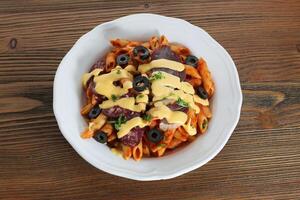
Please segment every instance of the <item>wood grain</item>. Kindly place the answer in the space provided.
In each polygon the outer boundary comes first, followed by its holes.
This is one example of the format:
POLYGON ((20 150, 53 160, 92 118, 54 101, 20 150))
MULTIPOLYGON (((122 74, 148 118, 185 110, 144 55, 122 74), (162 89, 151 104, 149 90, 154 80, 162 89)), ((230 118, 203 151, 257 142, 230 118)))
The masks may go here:
POLYGON ((202 199, 297 199, 300 195, 300 30, 300 1, 296 0, 229 1, 225 0, 211 1, 207 0, 199 1, 111 1, 55 0, 51 1, 33 0, 21 1, 1 0, 0 5, 0 193, 0 199, 137 199, 202 199), (184 19, 203 28, 225 47, 234 59, 239 72, 244 98, 240 122, 231 138, 220 154, 206 165, 187 174, 171 180, 151 182, 139 182, 116 177, 97 170, 82 159, 65 140, 58 129, 52 109, 52 85, 55 72, 61 59, 80 36, 99 24, 126 15, 141 12, 150 12, 184 19))

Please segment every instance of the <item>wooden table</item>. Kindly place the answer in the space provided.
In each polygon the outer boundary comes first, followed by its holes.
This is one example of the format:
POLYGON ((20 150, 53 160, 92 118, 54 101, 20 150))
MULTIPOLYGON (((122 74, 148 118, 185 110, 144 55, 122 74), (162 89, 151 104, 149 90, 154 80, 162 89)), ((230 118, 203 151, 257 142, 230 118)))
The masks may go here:
POLYGON ((43 1, 39 0, 23 1, 1 0, 0 5, 0 199, 102 199, 259 199, 279 199, 300 198, 300 0, 281 1, 271 0, 255 1, 250 0, 236 1, 180 1, 109 1, 63 0, 43 1), (119 17, 139 12, 150 12, 184 19, 203 28, 226 48, 237 65, 243 90, 244 100, 240 121, 230 140, 220 154, 206 165, 187 174, 171 180, 151 182, 139 182, 110 175, 96 169, 82 159, 72 148, 60 133, 52 109, 52 89, 54 74, 61 59, 80 36, 99 24, 119 17))

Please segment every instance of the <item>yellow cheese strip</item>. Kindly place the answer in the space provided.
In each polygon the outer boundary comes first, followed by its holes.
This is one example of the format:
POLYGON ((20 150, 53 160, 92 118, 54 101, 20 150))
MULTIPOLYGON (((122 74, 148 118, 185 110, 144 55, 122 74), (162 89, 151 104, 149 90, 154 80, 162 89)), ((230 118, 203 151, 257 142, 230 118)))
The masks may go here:
POLYGON ((183 64, 175 61, 164 59, 157 59, 159 60, 154 60, 147 64, 140 65, 138 68, 138 72, 139 71, 142 73, 144 73, 154 68, 168 68, 177 71, 183 71, 185 68, 183 64))
POLYGON ((148 96, 149 95, 142 94, 140 94, 136 96, 136 103, 148 103, 148 99, 149 101, 148 96))
POLYGON ((153 99, 153 101, 158 101, 164 99, 169 99, 178 100, 178 98, 181 98, 184 102, 188 103, 189 107, 194 110, 195 110, 196 113, 198 113, 200 112, 200 108, 196 105, 194 99, 194 95, 190 94, 187 94, 180 90, 172 90, 168 93, 165 93, 165 95, 157 96, 156 95, 153 99))
POLYGON ((208 99, 203 99, 196 95, 194 95, 194 100, 196 103, 200 103, 200 104, 205 106, 209 106, 209 103, 208 99))
POLYGON ((183 127, 187 132, 188 134, 192 136, 197 134, 197 130, 194 126, 193 128, 190 123, 191 123, 191 118, 186 125, 185 123, 183 126, 183 127))
POLYGON ((178 111, 173 111, 171 110, 165 105, 161 102, 158 102, 153 105, 156 107, 151 108, 148 112, 152 117, 156 118, 161 119, 165 118, 168 122, 169 123, 176 123, 182 125, 187 121, 187 116, 185 113, 178 111))
POLYGON ((130 65, 129 65, 124 68, 124 69, 129 72, 134 73, 138 72, 137 71, 135 67, 136 66, 130 65))
POLYGON ((129 133, 131 129, 137 126, 141 128, 145 127, 145 126, 149 125, 150 122, 145 121, 141 118, 140 117, 136 117, 134 118, 133 118, 129 120, 125 123, 121 125, 120 129, 117 133, 118 138, 122 138, 123 137, 129 133))
POLYGON ((127 98, 123 98, 115 100, 116 101, 111 100, 107 100, 102 102, 99 106, 100 108, 105 109, 110 108, 114 106, 119 106, 126 109, 133 111, 138 112, 144 111, 146 108, 146 103, 140 103, 136 105, 135 103, 135 99, 134 97, 131 97, 127 98))
POLYGON ((86 85, 88 81, 92 76, 97 76, 101 71, 102 73, 103 69, 97 68, 95 69, 91 72, 89 73, 85 73, 82 77, 82 82, 84 87, 86 87, 86 85))
POLYGON ((152 81, 152 87, 151 85, 152 91, 154 96, 158 96, 162 94, 169 94, 171 90, 169 89, 171 88, 175 88, 184 91, 185 93, 194 94, 195 92, 195 91, 192 85, 187 82, 181 82, 179 77, 175 76, 165 72, 160 71, 162 78, 157 80, 152 81))
POLYGON ((113 69, 110 73, 101 75, 94 78, 94 81, 96 85, 95 87, 95 91, 99 94, 103 95, 110 99, 112 95, 119 96, 121 96, 127 93, 128 93, 128 89, 132 88, 132 84, 131 80, 133 79, 133 76, 127 71, 118 66, 117 67, 113 69), (113 84, 114 81, 120 80, 125 78, 130 80, 131 81, 126 81, 122 88, 113 84))

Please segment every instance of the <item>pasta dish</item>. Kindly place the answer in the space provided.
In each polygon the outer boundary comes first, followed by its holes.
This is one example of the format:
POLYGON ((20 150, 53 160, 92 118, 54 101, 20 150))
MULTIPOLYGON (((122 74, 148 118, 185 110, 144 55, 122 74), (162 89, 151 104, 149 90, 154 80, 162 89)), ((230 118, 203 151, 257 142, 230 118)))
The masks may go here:
POLYGON ((210 100, 214 93, 214 84, 205 59, 194 56, 188 48, 180 44, 170 43, 165 36, 153 36, 147 41, 131 41, 123 39, 115 39, 111 41, 112 49, 94 64, 89 72, 84 74, 82 78, 85 99, 85 103, 81 110, 81 114, 86 120, 88 125, 81 135, 83 139, 93 138, 98 142, 107 145, 113 153, 120 155, 125 159, 133 158, 138 161, 143 157, 160 157, 178 147, 193 141, 199 134, 203 134, 208 129, 208 122, 212 115, 210 107, 210 100))

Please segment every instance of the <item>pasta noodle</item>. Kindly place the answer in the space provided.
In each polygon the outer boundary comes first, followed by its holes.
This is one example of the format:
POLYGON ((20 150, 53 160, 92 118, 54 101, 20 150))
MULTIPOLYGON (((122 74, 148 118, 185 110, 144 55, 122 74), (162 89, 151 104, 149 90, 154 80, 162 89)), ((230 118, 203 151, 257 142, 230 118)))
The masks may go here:
POLYGON ((171 149, 173 149, 180 145, 182 142, 182 140, 180 140, 175 137, 174 137, 170 143, 168 144, 168 148, 171 149))
POLYGON ((150 46, 150 50, 151 48, 153 50, 158 48, 159 46, 159 39, 155 36, 153 37, 151 37, 149 41, 150 46))
POLYGON ((114 39, 116 40, 112 40, 110 41, 113 46, 119 48, 127 46, 130 41, 129 40, 119 39, 114 39))
POLYGON ((159 38, 159 42, 160 46, 167 45, 169 44, 169 42, 167 38, 163 35, 159 38))
POLYGON ((150 156, 150 151, 148 145, 143 143, 142 145, 143 151, 143 155, 148 156, 150 156))
POLYGON ((182 127, 180 127, 175 131, 174 135, 174 139, 175 138, 183 142, 187 141, 189 135, 188 134, 182 127))
POLYGON ((112 53, 108 53, 106 57, 106 63, 105 68, 106 66, 106 71, 108 71, 108 72, 112 70, 115 66, 116 62, 115 63, 116 56, 115 54, 111 52, 112 53))
POLYGON ((205 116, 209 119, 212 117, 212 114, 210 109, 209 106, 206 106, 200 105, 201 110, 205 116))
POLYGON ((139 144, 137 146, 133 147, 132 152, 132 153, 134 160, 138 161, 141 160, 141 159, 143 155, 143 150, 142 139, 139 144))
POLYGON ((190 76, 194 78, 202 80, 201 79, 201 77, 197 70, 197 69, 194 68, 194 67, 187 65, 185 65, 185 73, 190 76))
POLYGON ((178 54, 179 55, 185 56, 190 55, 190 50, 186 47, 179 45, 170 45, 171 50, 178 54))
POLYGON ((132 150, 131 147, 130 147, 126 145, 122 144, 121 146, 122 146, 123 157, 126 161, 127 160, 130 158, 131 158, 132 154, 132 150))
POLYGON ((213 94, 215 89, 214 87, 214 84, 212 80, 211 75, 208 69, 206 61, 203 61, 205 60, 201 58, 198 63, 198 65, 197 69, 201 76, 203 80, 203 85, 210 98, 213 94))
POLYGON ((198 129, 200 133, 204 133, 207 129, 208 125, 208 121, 204 114, 199 114, 198 117, 198 122, 197 120, 198 125, 198 129))

